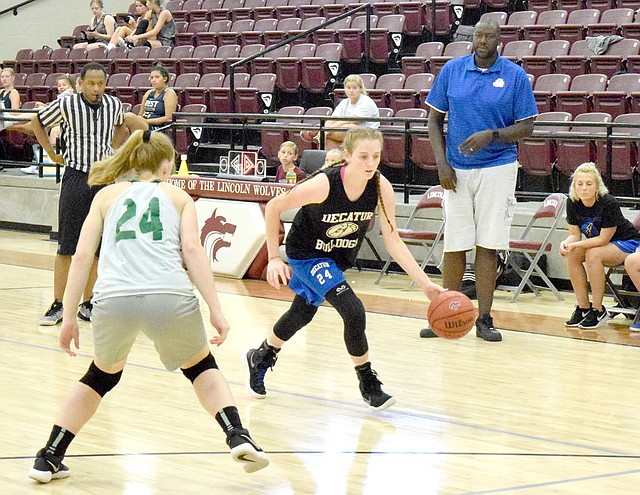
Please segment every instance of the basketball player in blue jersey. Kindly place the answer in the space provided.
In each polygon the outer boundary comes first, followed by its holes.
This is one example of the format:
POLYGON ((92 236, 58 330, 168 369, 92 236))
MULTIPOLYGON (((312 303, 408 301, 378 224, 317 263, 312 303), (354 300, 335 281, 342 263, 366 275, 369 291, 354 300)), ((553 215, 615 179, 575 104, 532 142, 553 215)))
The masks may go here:
POLYGON ((66 450, 75 436, 96 411, 104 395, 116 386, 119 381, 130 350, 138 334, 142 331, 152 340, 165 367, 170 370, 180 369, 191 382, 201 404, 219 423, 226 435, 233 459, 242 463, 246 472, 254 472, 267 466, 269 462, 264 452, 255 444, 242 424, 227 383, 209 349, 198 301, 193 291, 192 279, 210 311, 210 321, 219 333, 208 342, 220 346, 225 340, 230 327, 222 314, 209 263, 200 243, 194 202, 185 192, 165 181, 173 169, 175 154, 172 144, 164 134, 138 130, 112 158, 94 164, 89 174, 89 184, 95 186, 115 183, 104 188, 96 196, 82 229, 77 249, 73 259, 64 298, 64 311, 59 346, 71 356, 76 356, 70 344, 79 349, 79 329, 74 313, 85 286, 97 247, 102 240, 93 311, 94 359, 87 372, 73 388, 64 403, 45 447, 39 451, 29 476, 42 483, 69 476, 69 469, 62 463, 66 450), (191 279, 183 268, 183 258, 191 279))
POLYGON ((382 391, 380 381, 371 366, 365 332, 366 319, 364 306, 345 279, 343 272, 352 265, 376 208, 380 206, 381 230, 387 251, 419 286, 430 300, 445 289, 433 283, 419 266, 397 233, 395 214, 395 195, 391 185, 378 171, 382 147, 382 134, 375 129, 359 126, 347 131, 344 141, 344 159, 318 171, 286 194, 275 197, 267 204, 265 215, 269 260, 267 270, 267 282, 275 288, 287 283, 295 295, 290 309, 280 318, 259 348, 247 351, 245 363, 248 369, 247 386, 251 396, 265 398, 264 377, 268 369, 274 366, 281 347, 300 329, 311 322, 320 304, 325 300, 337 310, 344 322, 344 338, 347 350, 355 367, 363 399, 373 409, 382 410, 394 404, 396 399, 382 391), (279 238, 280 216, 282 212, 299 208, 286 241, 287 267, 279 255, 279 238))

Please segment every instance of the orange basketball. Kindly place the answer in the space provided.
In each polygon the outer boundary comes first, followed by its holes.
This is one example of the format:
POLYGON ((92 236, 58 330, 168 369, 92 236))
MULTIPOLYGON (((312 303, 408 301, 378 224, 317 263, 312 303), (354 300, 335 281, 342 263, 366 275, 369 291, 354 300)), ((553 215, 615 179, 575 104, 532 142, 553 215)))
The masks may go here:
POLYGON ((467 334, 474 325, 476 317, 476 310, 471 300, 465 295, 460 292, 450 290, 439 294, 430 304, 427 313, 428 320, 432 329, 435 334, 442 338, 449 339, 458 339, 467 334))

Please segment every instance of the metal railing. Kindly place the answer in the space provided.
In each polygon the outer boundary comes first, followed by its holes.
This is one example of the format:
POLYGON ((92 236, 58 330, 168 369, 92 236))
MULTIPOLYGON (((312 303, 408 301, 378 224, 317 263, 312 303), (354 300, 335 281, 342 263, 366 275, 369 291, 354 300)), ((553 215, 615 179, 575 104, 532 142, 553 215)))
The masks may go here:
MULTIPOLYGON (((261 57, 270 52, 299 39, 307 36, 334 23, 359 12, 366 11, 365 39, 364 60, 364 71, 366 74, 369 70, 370 53, 371 19, 373 8, 371 3, 367 3, 332 18, 317 26, 296 35, 287 38, 282 41, 268 47, 257 53, 233 63, 229 67, 229 77, 230 75, 229 85, 231 94, 234 94, 235 88, 234 76, 236 67, 245 65, 257 58, 261 57)), ((232 112, 235 112, 235 99, 231 99, 231 106, 232 112)))
MULTIPOLYGON (((332 128, 330 123, 341 118, 331 116, 271 114, 251 114, 231 113, 217 114, 195 113, 178 113, 174 114, 173 129, 195 126, 205 129, 224 129, 238 132, 239 139, 232 138, 229 143, 229 150, 246 149, 249 145, 245 138, 247 131, 282 130, 293 132, 312 130, 320 132, 320 147, 324 147, 324 133, 333 130, 344 130, 344 128, 332 128), (175 122, 186 117, 198 117, 203 123, 175 122), (286 123, 281 124, 273 122, 277 119, 286 123)), ((640 124, 583 122, 535 122, 536 133, 525 139, 540 140, 557 139, 572 140, 607 141, 607 161, 604 179, 610 185, 612 170, 612 148, 613 142, 625 141, 638 142, 638 137, 620 135, 615 133, 616 128, 640 128, 640 124), (594 134, 575 132, 540 132, 541 127, 566 127, 571 125, 583 127, 600 127, 604 129, 602 134, 594 134)), ((355 121, 375 121, 380 122, 383 134, 403 134, 405 141, 405 165, 401 174, 401 181, 393 183, 395 189, 403 193, 404 201, 408 203, 411 194, 424 192, 431 184, 419 184, 414 181, 416 167, 410 160, 411 135, 423 135, 428 137, 427 119, 388 117, 351 117, 355 121), (384 124, 397 124, 391 129, 384 124), (403 126, 397 126, 398 122, 402 122, 403 126)), ((538 200, 544 199, 550 192, 519 191, 515 194, 519 199, 538 200)), ((640 198, 620 196, 618 198, 623 206, 640 206, 640 198)))
POLYGON ((0 11, 0 16, 10 12, 15 16, 19 15, 18 14, 18 9, 32 3, 36 2, 38 0, 26 0, 24 1, 19 3, 13 6, 0 11))

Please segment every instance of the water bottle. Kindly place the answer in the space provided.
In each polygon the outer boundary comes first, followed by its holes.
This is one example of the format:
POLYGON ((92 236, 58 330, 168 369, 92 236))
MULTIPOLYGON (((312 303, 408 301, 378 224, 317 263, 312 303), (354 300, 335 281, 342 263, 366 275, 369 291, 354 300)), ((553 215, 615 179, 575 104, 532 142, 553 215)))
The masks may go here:
POLYGON ((295 172, 296 171, 291 170, 291 171, 286 172, 285 179, 286 183, 289 184, 296 184, 297 180, 297 176, 295 172))

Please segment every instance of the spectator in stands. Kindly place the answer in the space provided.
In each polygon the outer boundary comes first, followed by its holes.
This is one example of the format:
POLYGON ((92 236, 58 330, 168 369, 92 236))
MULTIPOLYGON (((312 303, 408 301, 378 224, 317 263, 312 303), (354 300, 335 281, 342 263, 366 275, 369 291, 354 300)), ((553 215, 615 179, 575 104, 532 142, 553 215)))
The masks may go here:
POLYGON ((178 103, 178 97, 175 91, 168 86, 170 75, 166 68, 161 65, 155 65, 150 72, 149 78, 152 88, 145 93, 141 104, 139 116, 129 112, 125 115, 127 129, 131 132, 135 130, 156 130, 172 121, 173 113, 177 111, 178 103))
POLYGON ((87 41, 75 44, 72 48, 77 49, 83 48, 91 50, 101 45, 107 46, 113 35, 115 30, 116 24, 114 17, 104 12, 103 0, 91 0, 90 5, 93 15, 89 23, 89 27, 85 33, 87 41))
POLYGON ((19 109, 21 105, 20 96, 19 92, 14 88, 15 74, 14 70, 11 68, 4 68, 0 73, 0 83, 2 86, 2 90, 0 93, 0 105, 5 109, 19 109))
POLYGON ((143 19, 138 22, 138 27, 135 32, 142 31, 137 34, 132 34, 126 37, 125 41, 139 45, 151 47, 162 46, 167 46, 174 47, 176 42, 175 37, 177 33, 177 28, 175 22, 171 13, 160 4, 165 3, 161 0, 147 0, 147 5, 149 10, 145 15, 143 19))
POLYGON ((10 114, 5 110, 15 109, 19 109, 21 105, 20 94, 14 87, 15 74, 13 69, 9 68, 5 68, 0 71, 0 81, 2 88, 0 95, 0 159, 5 159, 9 157, 11 153, 6 150, 12 146, 8 143, 11 139, 10 135, 3 129, 12 125, 14 121, 5 119, 4 117, 21 117, 21 115, 15 114, 10 114))
MULTIPOLYGON (((84 67, 80 76, 81 93, 66 98, 58 99, 39 111, 37 119, 33 120, 36 138, 53 162, 66 165, 61 185, 59 200, 59 218, 58 249, 54 266, 54 301, 40 321, 40 325, 56 325, 62 320, 62 301, 72 257, 75 251, 82 224, 87 215, 93 198, 98 190, 88 186, 87 176, 93 162, 113 155, 113 149, 123 142, 124 114, 120 100, 105 93, 107 74, 105 68, 93 61, 84 67), (58 123, 64 123, 63 133, 66 144, 62 157, 54 151, 45 129, 58 123)), ((84 302, 80 306, 77 316, 90 322, 92 309, 91 298, 97 272, 93 269, 86 285, 84 302)))
MULTIPOLYGON (((341 146, 347 130, 352 127, 360 125, 377 129, 380 123, 372 121, 351 121, 347 119, 350 117, 368 117, 379 118, 379 112, 378 108, 374 101, 367 95, 362 78, 358 75, 348 75, 344 81, 344 87, 347 98, 341 101, 333 111, 332 116, 344 118, 346 120, 330 120, 326 121, 327 127, 336 128, 345 128, 345 130, 330 131, 325 133, 325 149, 330 150, 341 146)), ((320 138, 319 133, 314 131, 302 131, 301 136, 304 140, 311 142, 319 142, 320 138)))
MULTIPOLYGON (((531 85, 524 70, 514 63, 499 56, 500 26, 496 21, 478 22, 474 29, 473 54, 448 61, 437 76, 426 102, 431 107, 428 124, 429 135, 438 168, 439 180, 444 189, 444 206, 446 219, 444 239, 443 285, 450 290, 460 290, 466 265, 466 252, 475 248, 475 266, 479 314, 476 324, 476 336, 486 341, 502 341, 501 333, 495 328, 491 314, 497 274, 497 250, 507 249, 515 204, 515 189, 518 172, 517 141, 531 134, 534 126, 534 119, 538 112, 531 85), (445 144, 444 123, 448 113, 448 124, 445 144)), ((430 327, 419 332, 422 338, 436 337, 430 327)))
POLYGON ((245 365, 248 371, 247 386, 251 396, 263 399, 267 394, 263 381, 267 370, 274 366, 282 346, 313 319, 319 307, 325 300, 335 308, 343 320, 343 334, 347 350, 360 383, 360 391, 364 400, 372 409, 382 410, 394 404, 395 399, 384 392, 369 359, 365 308, 346 280, 343 271, 352 266, 357 252, 376 209, 380 208, 382 236, 388 252, 416 282, 429 299, 433 299, 445 289, 432 282, 416 262, 406 245, 399 237, 395 221, 395 196, 391 183, 378 172, 383 140, 380 131, 367 127, 359 126, 348 131, 344 140, 346 162, 339 162, 328 168, 320 169, 288 192, 269 201, 265 210, 266 236, 268 251, 267 282, 278 290, 284 283, 295 293, 291 307, 275 324, 259 347, 248 351, 245 357, 245 365), (286 239, 286 252, 289 265, 285 265, 279 254, 281 212, 298 209, 286 239))
POLYGON ((280 165, 276 171, 275 182, 286 182, 286 175, 290 172, 294 172, 296 176, 296 182, 302 181, 306 177, 306 173, 301 169, 295 163, 298 158, 298 150, 296 144, 291 141, 285 141, 280 146, 278 153, 278 158, 280 162, 280 165))
POLYGON ((133 47, 133 43, 126 44, 125 38, 133 34, 140 34, 145 31, 148 26, 148 21, 142 24, 146 25, 146 27, 143 31, 139 21, 142 21, 149 10, 147 6, 147 0, 136 0, 135 6, 137 17, 136 19, 130 18, 125 25, 117 27, 114 32, 107 47, 111 49, 117 46, 126 47, 126 46, 133 47), (140 31, 137 30, 140 26, 140 31))
POLYGON ((615 266, 623 263, 628 256, 640 246, 640 234, 629 220, 625 218, 614 196, 610 195, 595 164, 591 163, 584 163, 577 168, 572 177, 567 205, 567 220, 569 235, 560 245, 559 253, 564 258, 577 301, 577 305, 570 319, 565 322, 566 326, 587 329, 597 328, 606 323, 610 317, 603 303, 605 288, 605 266, 615 266), (589 303, 589 283, 591 288, 593 302, 589 303))
POLYGON ((322 168, 326 168, 331 166, 337 163, 344 162, 344 156, 342 147, 338 147, 328 151, 325 156, 324 164, 322 168))

